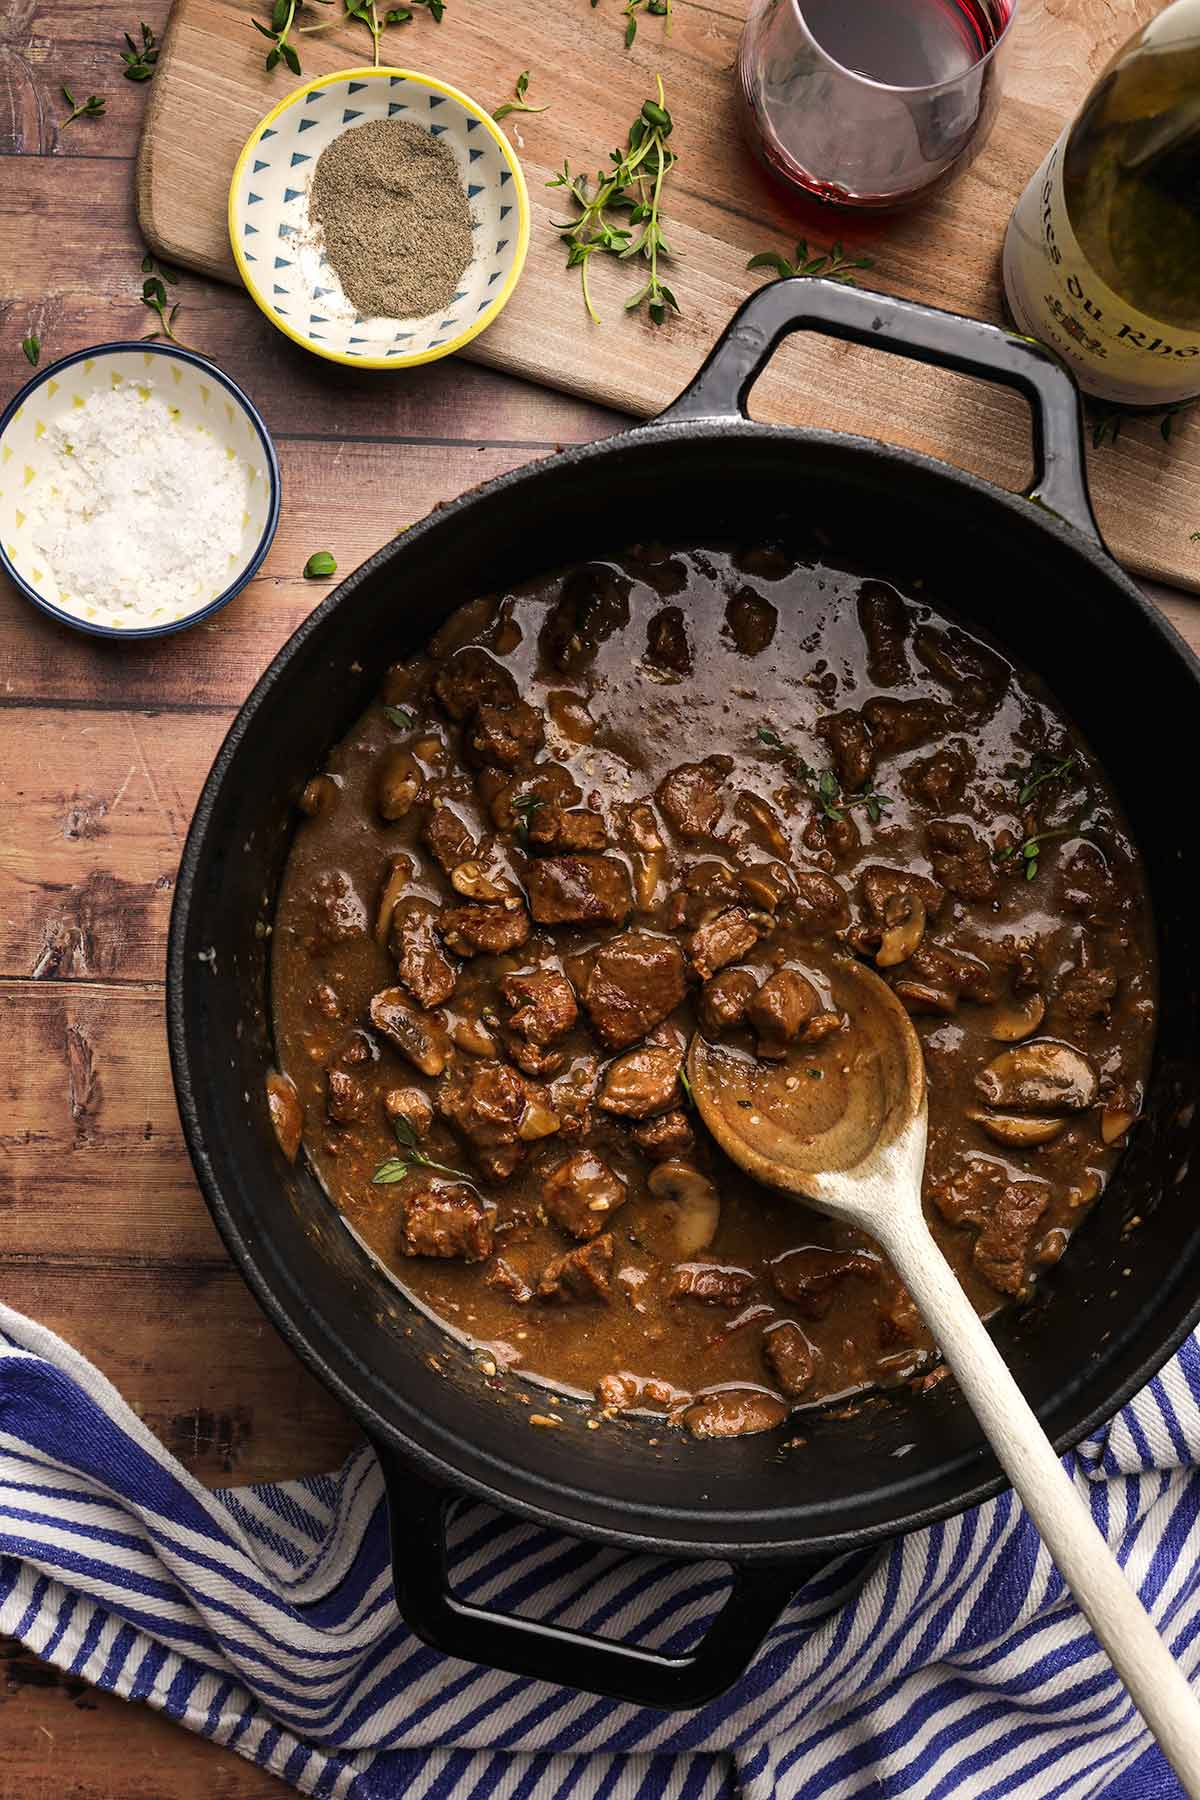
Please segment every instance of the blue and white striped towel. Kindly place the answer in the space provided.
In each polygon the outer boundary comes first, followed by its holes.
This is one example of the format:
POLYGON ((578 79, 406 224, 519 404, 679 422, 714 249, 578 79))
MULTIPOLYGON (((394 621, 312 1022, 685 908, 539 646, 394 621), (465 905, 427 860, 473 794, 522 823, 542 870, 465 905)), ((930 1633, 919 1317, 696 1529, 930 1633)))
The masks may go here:
MULTIPOLYGON (((520 1680, 437 1656, 404 1630, 391 1597, 382 1488, 375 1459, 365 1448, 332 1477, 209 1493, 186 1474, 93 1367, 50 1332, 0 1306, 0 1630, 70 1673, 152 1706, 317 1796, 388 1800, 735 1800, 876 1800, 1178 1800, 1181 1794, 1012 1496, 881 1549, 844 1558, 797 1596, 738 1689, 696 1713, 663 1715, 520 1680)), ((1200 1671, 1200 1336, 1112 1422, 1068 1460, 1077 1483, 1193 1681, 1200 1671)), ((470 1505, 457 1516, 451 1538, 457 1585, 472 1598, 512 1609, 528 1604, 568 1625, 611 1629, 648 1644, 686 1648, 721 1601, 719 1569, 670 1570, 563 1539, 470 1505)))

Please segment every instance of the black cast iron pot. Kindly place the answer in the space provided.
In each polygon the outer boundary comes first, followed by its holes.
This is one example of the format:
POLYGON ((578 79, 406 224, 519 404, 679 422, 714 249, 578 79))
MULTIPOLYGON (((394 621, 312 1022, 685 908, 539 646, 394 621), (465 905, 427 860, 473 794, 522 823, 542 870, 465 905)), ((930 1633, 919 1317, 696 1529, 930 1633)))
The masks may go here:
POLYGON ((795 1587, 829 1556, 926 1525, 995 1494, 1001 1473, 952 1381, 920 1395, 899 1391, 854 1418, 806 1417, 807 1449, 781 1456, 772 1433, 716 1446, 634 1426, 587 1432, 581 1412, 557 1432, 527 1430, 521 1409, 486 1389, 473 1362, 376 1271, 305 1167, 285 1164, 268 1123, 263 1076, 272 1059, 265 924, 272 909, 300 788, 375 693, 384 665, 418 647, 459 603, 573 561, 618 553, 653 493, 655 534, 669 543, 780 540, 820 522, 837 551, 899 581, 924 576, 930 596, 986 630, 1042 676, 1092 741, 1127 809, 1148 865, 1163 969, 1161 1025, 1147 1113, 1112 1185, 1033 1306, 1002 1316, 995 1336, 1053 1440, 1064 1449, 1112 1414, 1169 1356, 1200 1314, 1200 1117, 1197 1088, 1200 845, 1171 762, 1200 700, 1200 665, 1104 551, 1086 494, 1079 401, 1067 374, 1035 344, 966 318, 810 279, 769 285, 745 304, 690 389, 655 422, 523 468, 463 497, 395 540, 342 584, 283 647, 241 710, 206 782, 183 855, 169 944, 168 1025, 180 1113, 200 1184, 229 1250, 276 1327, 360 1421, 378 1448, 390 1498, 397 1601, 411 1628, 444 1652, 567 1685, 663 1707, 694 1707, 736 1680, 795 1587), (459 1601, 447 1588, 443 1527, 447 1503, 466 1493, 556 1529, 647 1553, 728 1560, 735 1578, 728 1603, 693 1656, 673 1658, 488 1611, 459 1601), (866 439, 750 423, 743 410, 752 382, 786 333, 808 327, 1016 387, 1031 403, 1038 474, 1034 492, 1014 496, 924 456, 866 439))

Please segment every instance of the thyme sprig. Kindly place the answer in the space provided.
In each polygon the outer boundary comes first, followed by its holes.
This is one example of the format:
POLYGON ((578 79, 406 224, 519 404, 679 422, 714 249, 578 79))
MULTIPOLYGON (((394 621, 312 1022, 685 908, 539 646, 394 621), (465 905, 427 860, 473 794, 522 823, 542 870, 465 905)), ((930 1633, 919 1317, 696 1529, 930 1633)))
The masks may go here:
POLYGON ((627 49, 631 47, 636 38, 638 26, 638 13, 645 12, 648 16, 661 17, 670 22, 673 0, 627 0, 623 9, 626 22, 624 34, 624 44, 627 49))
POLYGON ((840 823, 849 809, 863 805, 872 823, 879 824, 885 810, 893 804, 891 798, 881 793, 869 782, 853 794, 845 794, 833 769, 818 771, 793 747, 789 745, 768 727, 760 726, 757 731, 758 741, 781 752, 787 772, 809 792, 824 817, 840 823))
POLYGON ((413 728, 416 722, 415 716, 408 709, 386 704, 381 707, 384 714, 392 724, 403 730, 408 730, 413 728))
POLYGON ((273 0, 269 27, 256 19, 250 19, 251 26, 270 41, 271 47, 265 56, 265 69, 272 72, 281 60, 292 74, 299 76, 302 72, 299 56, 291 41, 290 34, 302 0, 273 0))
POLYGON ((504 102, 493 111, 491 116, 496 123, 513 113, 537 114, 549 110, 549 103, 541 106, 530 105, 526 100, 531 72, 525 68, 517 77, 514 88, 515 98, 504 102))
POLYGON ((420 1148, 416 1135, 408 1121, 401 1116, 394 1120, 393 1127, 399 1148, 399 1154, 385 1159, 376 1169, 371 1182, 378 1185, 393 1185, 403 1181, 419 1166, 470 1183, 472 1178, 462 1171, 441 1163, 427 1156, 420 1148))
MULTIPOLYGON (((311 34, 338 27, 348 19, 363 24, 371 34, 373 46, 373 63, 377 68, 381 63, 381 37, 388 27, 409 24, 415 16, 412 7, 424 6, 437 24, 444 18, 447 0, 408 0, 408 4, 389 8, 380 13, 375 0, 343 0, 344 11, 318 24, 295 26, 298 34, 311 34)), ((268 53, 265 66, 271 70, 281 55, 293 73, 301 73, 298 57, 288 35, 301 6, 314 0, 273 0, 272 32, 257 24, 265 36, 278 36, 277 53, 268 53), (282 33, 276 29, 276 19, 282 20, 282 33)), ((335 0, 315 0, 317 4, 332 5, 335 0)))
POLYGON ((106 101, 103 96, 91 95, 81 102, 77 103, 71 89, 64 84, 61 88, 62 94, 71 111, 67 117, 61 121, 60 129, 64 129, 76 119, 82 117, 100 117, 105 113, 106 101))
MULTIPOLYGON (((1101 407, 1090 409, 1093 447, 1098 449, 1116 443, 1125 424, 1139 415, 1121 407, 1101 407)), ((1182 401, 1165 408, 1159 418, 1159 433, 1164 442, 1171 442, 1176 419, 1193 405, 1193 401, 1182 401)))
POLYGON ((164 336, 172 342, 182 345, 174 330, 174 321, 179 309, 179 301, 170 302, 166 284, 175 285, 179 279, 176 272, 156 260, 150 252, 142 258, 141 270, 144 277, 141 298, 143 304, 156 314, 159 320, 159 327, 144 336, 146 342, 164 336))
POLYGON ((857 272, 872 268, 875 260, 868 256, 847 259, 842 241, 837 241, 825 252, 810 249, 807 239, 801 238, 796 245, 794 261, 775 251, 760 252, 750 258, 746 265, 747 270, 772 269, 778 278, 805 276, 831 280, 844 285, 857 285, 857 272))
POLYGON ((1018 804, 1023 807, 1027 805, 1036 791, 1044 784, 1052 780, 1063 779, 1077 767, 1078 759, 1075 753, 1056 761, 1035 754, 1018 795, 1018 804))
POLYGON ((145 82, 152 77, 160 53, 155 34, 143 20, 140 24, 140 44, 127 32, 123 34, 127 48, 120 53, 125 66, 122 72, 126 79, 136 82, 145 82))
POLYGON ((1042 847, 1049 841, 1082 835, 1085 828, 1077 824, 1049 831, 1038 831, 1011 845, 993 851, 994 859, 1001 864, 1019 858, 1024 863, 1024 878, 1030 882, 1038 875, 1042 847))
POLYGON ((678 301, 659 273, 659 263, 673 258, 662 228, 661 205, 664 182, 678 159, 666 144, 673 128, 660 76, 657 80, 657 100, 647 99, 630 127, 625 148, 610 152, 611 170, 598 170, 593 186, 588 175, 571 173, 568 162, 546 185, 566 189, 580 211, 576 218, 553 222, 567 248, 567 268, 579 268, 585 308, 594 323, 600 323, 590 292, 588 275, 590 259, 600 251, 623 261, 642 257, 650 268, 644 285, 624 303, 630 313, 645 304, 650 322, 662 326, 670 312, 680 313, 678 301), (626 223, 618 223, 611 214, 624 215, 626 223))

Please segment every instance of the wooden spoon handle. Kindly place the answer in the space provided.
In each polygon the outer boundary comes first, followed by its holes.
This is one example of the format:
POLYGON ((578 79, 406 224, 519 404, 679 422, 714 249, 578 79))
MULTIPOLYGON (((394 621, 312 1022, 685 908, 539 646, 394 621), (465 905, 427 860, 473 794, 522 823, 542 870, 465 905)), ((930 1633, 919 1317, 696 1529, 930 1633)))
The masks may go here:
POLYGON ((901 1208, 873 1225, 941 1349, 992 1446, 1057 1565, 1191 1800, 1200 1800, 1200 1702, 1117 1563, 998 1350, 931 1235, 919 1207, 901 1208))

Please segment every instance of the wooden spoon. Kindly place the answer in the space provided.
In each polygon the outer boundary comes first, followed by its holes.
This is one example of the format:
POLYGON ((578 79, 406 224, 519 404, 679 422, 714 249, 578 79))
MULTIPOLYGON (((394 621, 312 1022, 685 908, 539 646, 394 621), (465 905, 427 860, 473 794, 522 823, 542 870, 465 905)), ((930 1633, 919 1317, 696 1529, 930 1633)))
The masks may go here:
POLYGON ((829 977, 835 1001, 847 1014, 849 1026, 818 1055, 799 1049, 783 1062, 769 1065, 731 1046, 693 1038, 687 1070, 699 1113, 723 1150, 753 1177, 868 1231, 885 1250, 924 1318, 1002 1465, 1104 1648, 1191 1799, 1200 1800, 1200 1702, 1131 1588, 986 1329, 930 1233, 920 1200, 927 1131, 926 1081, 921 1047, 908 1015, 886 983, 862 964, 846 959, 829 977))

